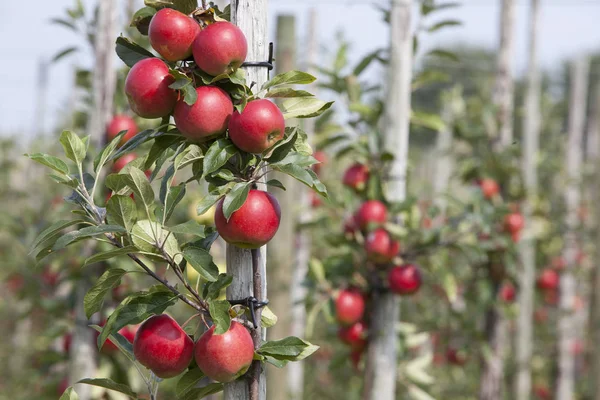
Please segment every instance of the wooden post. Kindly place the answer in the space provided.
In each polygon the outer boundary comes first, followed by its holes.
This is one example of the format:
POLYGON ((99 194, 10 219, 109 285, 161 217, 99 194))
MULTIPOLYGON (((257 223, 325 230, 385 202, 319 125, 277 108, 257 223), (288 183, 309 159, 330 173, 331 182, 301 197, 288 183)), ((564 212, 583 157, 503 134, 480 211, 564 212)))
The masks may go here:
MULTIPOLYGON (((106 127, 111 117, 116 80, 116 71, 113 64, 114 58, 114 40, 117 23, 117 9, 115 0, 107 0, 99 2, 98 25, 94 49, 95 63, 93 73, 93 89, 94 107, 91 114, 87 129, 92 145, 98 148, 103 145, 106 127)), ((75 326, 71 348, 70 382, 73 383, 81 379, 95 376, 97 350, 95 340, 95 331, 88 327, 89 322, 86 317, 83 305, 84 296, 91 286, 96 272, 91 269, 86 269, 76 287, 75 326)), ((76 390, 81 400, 88 400, 92 398, 91 385, 79 385, 76 390)), ((84 253, 91 255, 96 248, 93 243, 84 248, 84 253)))
MULTIPOLYGON (((500 151, 511 144, 513 139, 513 85, 512 68, 514 36, 513 28, 514 24, 515 0, 501 0, 500 36, 495 85, 493 95, 493 101, 497 108, 499 135, 495 138, 497 147, 500 151)), ((485 332, 490 351, 483 355, 482 362, 482 373, 479 396, 479 400, 498 400, 502 399, 504 387, 504 359, 507 341, 507 323, 499 307, 492 305, 488 310, 485 317, 485 332)), ((490 282, 493 287, 493 294, 495 297, 501 285, 497 282, 490 282)))
POLYGON ((569 107, 568 140, 566 158, 567 184, 565 191, 566 212, 563 256, 566 263, 566 267, 562 274, 560 282, 560 311, 558 325, 558 351, 559 355, 556 400, 570 400, 574 398, 574 391, 575 369, 572 347, 577 334, 573 308, 576 283, 573 271, 576 267, 578 247, 577 240, 577 230, 579 226, 579 219, 577 213, 581 198, 580 189, 582 149, 582 143, 586 112, 587 86, 589 67, 589 60, 583 57, 575 61, 571 70, 571 81, 569 107))
MULTIPOLYGON (((295 241, 297 220, 299 213, 306 211, 298 207, 298 198, 301 194, 298 182, 286 174, 274 173, 273 178, 280 180, 286 188, 286 192, 278 189, 275 194, 281 206, 282 214, 281 222, 277 234, 271 242, 268 260, 269 265, 278 266, 268 271, 268 278, 272 289, 269 294, 270 308, 278 317, 278 322, 273 328, 269 329, 269 337, 273 339, 280 339, 291 335, 291 317, 290 310, 292 306, 289 291, 293 281, 294 258, 291 256, 297 251, 295 241)), ((276 74, 294 70, 296 65, 296 20, 294 15, 278 15, 277 20, 275 51, 276 66, 275 70, 276 74)), ((287 399, 289 395, 288 391, 287 370, 268 365, 267 370, 269 381, 267 388, 268 398, 277 399, 287 399)), ((293 125, 294 121, 288 121, 287 126, 293 125)))
MULTIPOLYGON (((596 226, 600 226, 600 124, 600 82, 597 82, 593 108, 589 122, 588 135, 592 137, 596 138, 594 145, 595 149, 595 157, 593 166, 595 167, 594 187, 594 191, 590 197, 593 201, 594 218, 596 226)), ((593 268, 592 295, 590 322, 590 333, 591 343, 597 343, 600 338, 600 265, 597 264, 600 259, 600 245, 596 245, 594 257, 595 264, 593 268)), ((593 372, 590 374, 593 391, 593 400, 600 400, 600 350, 595 346, 592 351, 593 363, 593 372)), ((600 234, 597 233, 595 239, 597 243, 600 241, 600 234)), ((591 144, 592 140, 587 142, 591 144)))
MULTIPOLYGON (((267 298, 266 265, 266 247, 253 251, 242 249, 228 244, 226 251, 227 272, 233 276, 233 282, 227 289, 227 299, 241 299, 253 296, 260 300, 267 298), (253 260, 252 253, 255 253, 255 265, 257 274, 253 278, 253 260), (255 292, 255 287, 260 288, 260 293, 255 292)), ((267 29, 267 19, 268 13, 267 0, 257 0, 249 1, 231 0, 231 19, 245 34, 248 44, 247 61, 266 61, 268 56, 267 29)), ((266 400, 266 382, 264 370, 256 376, 249 378, 250 382, 239 380, 225 385, 224 396, 225 400, 266 400), (255 390, 256 397, 249 395, 255 390)), ((263 67, 246 67, 248 84, 254 83, 254 91, 258 90, 268 79, 268 70, 263 67)), ((265 330, 259 327, 253 334, 255 344, 265 337, 265 330)), ((260 311, 257 316, 260 322, 260 311)), ((256 369, 256 364, 251 368, 256 369)))
POLYGON ((496 79, 494 91, 494 104, 496 104, 498 112, 499 130, 499 143, 500 147, 505 147, 511 144, 513 140, 513 129, 512 125, 513 117, 513 94, 514 90, 512 64, 514 57, 514 34, 515 6, 515 0, 501 0, 500 39, 497 63, 496 79))
POLYGON ((535 289, 536 252, 536 242, 531 229, 533 209, 536 200, 538 183, 536 158, 539 150, 540 120, 541 119, 540 100, 541 85, 537 57, 537 42, 539 19, 539 0, 531 0, 530 6, 529 41, 529 54, 527 78, 527 89, 525 101, 522 168, 527 197, 523 205, 523 212, 526 222, 525 231, 521 242, 520 253, 522 269, 519 275, 519 294, 518 298, 519 312, 517 324, 516 347, 516 358, 517 368, 515 390, 516 400, 530 400, 531 386, 531 358, 533 343, 533 312, 535 289))
MULTIPOLYGON (((306 319, 306 310, 304 301, 308 292, 303 284, 308 273, 311 250, 310 234, 303 231, 298 231, 296 237, 296 244, 295 261, 292 273, 292 280, 290 288, 291 318, 291 335, 298 337, 303 337, 305 333, 306 319)), ((299 400, 303 399, 304 379, 304 361, 287 364, 287 369, 289 400, 299 400)), ((314 72, 314 66, 317 61, 318 38, 317 33, 317 11, 312 7, 309 13, 308 34, 308 44, 305 70, 310 73, 314 72)), ((307 222, 312 218, 310 196, 310 192, 302 187, 301 202, 302 213, 298 222, 307 222)), ((303 121, 303 126, 310 143, 315 124, 314 119, 310 118, 303 121)), ((309 88, 310 92, 316 95, 316 85, 312 84, 309 88)))
MULTIPOLYGON (((411 25, 412 0, 391 0, 390 23, 390 54, 384 128, 386 149, 393 152, 395 158, 390 169, 390 180, 387 186, 387 198, 391 201, 400 202, 406 199, 406 178, 408 159, 409 129, 411 106, 412 58, 413 48, 413 40, 411 25)), ((390 293, 380 293, 374 297, 372 304, 365 377, 364 400, 392 400, 396 398, 397 360, 397 337, 396 326, 399 320, 400 309, 398 297, 390 293)))

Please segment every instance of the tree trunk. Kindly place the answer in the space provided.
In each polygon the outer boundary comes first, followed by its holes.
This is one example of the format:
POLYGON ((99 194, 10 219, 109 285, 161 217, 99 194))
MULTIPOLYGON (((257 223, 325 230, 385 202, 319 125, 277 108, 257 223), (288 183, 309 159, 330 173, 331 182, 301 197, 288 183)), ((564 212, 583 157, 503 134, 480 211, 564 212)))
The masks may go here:
POLYGON ((580 186, 583 130, 584 130, 587 93, 587 83, 589 67, 589 61, 582 57, 576 61, 572 67, 571 74, 571 90, 569 104, 568 138, 566 159, 567 185, 565 189, 566 219, 566 231, 564 235, 564 245, 563 256, 567 265, 560 279, 560 311, 558 325, 558 334, 559 338, 558 349, 558 372, 556 400, 570 400, 574 398, 575 361, 572 347, 577 334, 573 307, 576 283, 573 271, 576 267, 578 250, 577 235, 579 220, 577 212, 580 205, 580 186))
MULTIPOLYGON (((297 230, 295 260, 290 288, 291 318, 291 335, 298 337, 303 337, 305 333, 306 319, 306 308, 304 303, 307 293, 304 282, 308 273, 311 250, 310 234, 302 230, 297 230)), ((287 364, 287 376, 290 400, 299 400, 303 399, 304 379, 304 361, 287 364)), ((307 72, 312 73, 317 59, 317 14, 316 9, 312 8, 309 15, 307 60, 304 68, 307 72)), ((310 196, 309 191, 301 187, 301 212, 298 222, 306 222, 312 218, 310 196)), ((315 124, 314 119, 309 118, 304 121, 303 127, 308 137, 310 144, 315 124)), ((309 87, 310 92, 316 94, 316 84, 309 87)))
MULTIPOLYGON (((280 339, 291 335, 291 298, 289 294, 293 280, 294 258, 290 256, 297 250, 295 241, 297 220, 300 211, 297 200, 301 190, 298 182, 287 174, 274 173, 269 178, 277 179, 283 183, 287 191, 277 190, 275 194, 281 206, 282 213, 281 222, 277 234, 270 243, 269 264, 278 266, 269 270, 268 278, 272 289, 269 296, 271 309, 278 317, 278 323, 268 331, 270 339, 280 339)), ((275 70, 277 74, 294 70, 296 62, 296 21, 294 15, 279 15, 277 19, 277 28, 275 52, 276 66, 275 70)), ((268 392, 268 398, 277 399, 286 399, 289 395, 287 376, 287 370, 269 365, 266 370, 269 379, 268 392)), ((293 121, 288 121, 287 126, 294 125, 293 121)))
MULTIPOLYGON (((593 201, 594 207, 594 219, 596 223, 596 227, 600 226, 600 156, 600 116, 600 83, 597 83, 594 101, 594 107, 590 118, 588 132, 589 136, 595 138, 595 141, 589 140, 587 145, 593 145, 596 153, 593 161, 595 169, 595 179, 594 191, 590 197, 593 201)), ((600 259, 600 245, 597 245, 595 254, 593 254, 594 260, 592 287, 591 294, 592 294, 590 322, 590 343, 599 343, 600 337, 600 266, 598 262, 600 259)), ((591 380, 594 400, 600 400, 600 350, 595 346, 592 351, 593 362, 592 365, 594 369, 591 375, 591 380)), ((600 232, 596 231, 595 242, 600 242, 600 232)))
POLYGON ((501 0, 500 40, 498 53, 496 77, 493 102, 497 106, 499 126, 499 143, 500 147, 505 147, 511 144, 513 140, 513 94, 514 90, 513 83, 513 79, 512 62, 514 58, 514 31, 515 9, 515 0, 501 0))
MULTIPOLYGON (((256 279, 260 285, 261 293, 254 293, 252 252, 229 244, 228 243, 226 253, 227 272, 233 276, 233 282, 227 289, 227 298, 235 300, 253 296, 258 299, 267 297, 266 266, 266 246, 256 251, 257 274, 256 279)), ((231 19, 245 34, 248 44, 247 61, 265 61, 268 55, 267 32, 267 17, 268 13, 267 0, 242 1, 235 0, 231 1, 231 19)), ((260 367, 260 363, 256 360, 249 381, 240 380, 225 384, 224 400, 248 400, 252 389, 257 395, 253 400, 266 400, 266 381, 264 371, 257 371, 260 367)), ((254 83, 255 90, 261 87, 268 78, 268 70, 263 67, 247 67, 247 83, 254 83)), ((265 338, 266 330, 259 327, 253 338, 257 347, 257 338, 265 338)), ((260 322, 260 311, 257 316, 260 322)))
MULTIPOLYGON (((93 85, 94 107, 92 111, 87 129, 92 145, 99 149, 104 143, 105 130, 113 111, 113 101, 116 82, 116 71, 113 65, 114 55, 114 40, 117 21, 116 2, 112 0, 107 0, 99 2, 98 24, 94 50, 95 54, 95 64, 93 74, 93 85)), ((71 384, 81 379, 95 376, 97 351, 95 343, 95 331, 89 328, 83 305, 84 296, 91 286, 95 275, 95 269, 86 269, 77 284, 75 306, 75 316, 76 322, 72 338, 69 380, 71 384)), ((91 400, 91 385, 79 385, 76 390, 81 400, 91 400)), ((95 244, 91 243, 85 246, 83 254, 89 256, 94 252, 95 244)))
POLYGON ((519 314, 517 324, 516 347, 516 357, 517 369, 515 391, 516 400, 529 400, 531 391, 531 358, 533 343, 533 312, 535 289, 536 251, 536 241, 531 230, 532 216, 537 194, 537 188, 538 184, 536 159, 539 149, 540 119, 540 94, 541 90, 539 72, 537 61, 537 40, 539 20, 539 0, 531 0, 530 12, 529 43, 529 56, 527 78, 527 89, 525 102, 524 123, 523 153, 522 168, 527 197, 523 205, 523 212, 526 221, 525 230, 520 247, 522 270, 519 276, 519 314))
MULTIPOLYGON (((406 196, 406 176, 408 160, 409 132, 411 105, 412 59, 413 47, 413 39, 411 25, 412 0, 395 0, 391 2, 390 21, 390 54, 388 78, 388 88, 386 99, 384 135, 386 147, 395 157, 390 169, 390 180, 387 185, 387 197, 390 201, 399 202, 404 201, 406 196)), ((396 326, 399 320, 399 299, 391 293, 382 293, 375 296, 371 306, 371 324, 369 328, 369 339, 365 377, 364 400, 395 400, 397 372, 397 341, 396 326)))
MULTIPOLYGON (((514 0, 502 0, 500 27, 500 39, 498 53, 496 78, 493 96, 493 101, 497 108, 498 124, 499 133, 497 139, 496 146, 500 151, 513 142, 513 82, 511 61, 513 57, 514 37, 513 31, 515 7, 514 0)), ((479 396, 479 400, 502 400, 504 381, 504 357, 506 345, 507 325, 500 309, 496 305, 492 305, 486 314, 486 327, 487 339, 490 351, 482 356, 482 373, 479 396)), ((497 293, 497 284, 493 283, 495 287, 494 293, 497 293)))

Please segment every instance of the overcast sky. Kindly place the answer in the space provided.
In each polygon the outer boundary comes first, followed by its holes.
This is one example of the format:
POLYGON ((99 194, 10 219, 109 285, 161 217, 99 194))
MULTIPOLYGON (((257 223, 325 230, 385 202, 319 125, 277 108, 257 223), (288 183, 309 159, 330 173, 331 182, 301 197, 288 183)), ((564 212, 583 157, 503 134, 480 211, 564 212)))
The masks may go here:
MULTIPOLYGON (((16 134, 30 136, 34 130, 33 112, 37 93, 36 73, 39 61, 50 58, 60 49, 76 43, 78 39, 68 30, 49 23, 50 18, 62 15, 65 8, 72 5, 75 0, 30 0, 23 2, 0 0, 0 52, 4 60, 0 65, 0 134, 16 134)), ((300 42, 306 36, 307 16, 310 8, 317 5, 319 13, 318 32, 321 44, 332 43, 337 31, 342 30, 345 36, 352 44, 351 58, 356 59, 378 47, 384 47, 388 41, 386 25, 381 22, 381 13, 375 8, 375 4, 386 4, 384 0, 363 1, 347 0, 270 0, 269 24, 271 40, 274 38, 274 20, 279 13, 293 14, 297 16, 300 42)), ((543 66, 549 69, 557 68, 563 60, 600 49, 600 0, 541 0, 542 8, 540 55, 543 66)), ((423 37, 420 43, 423 49, 437 47, 457 41, 492 47, 496 46, 499 9, 500 0, 463 0, 461 8, 442 13, 436 19, 446 18, 459 19, 463 22, 462 26, 423 37)), ((72 65, 90 65, 90 56, 83 52, 49 68, 49 86, 46 100, 47 109, 43 124, 45 130, 50 130, 56 120, 53 116, 64 110, 72 83, 72 65)), ((526 59, 526 43, 528 0, 517 0, 516 39, 517 44, 514 66, 519 74, 524 70, 526 59)), ((96 2, 89 0, 83 2, 89 7, 96 2)), ((124 8, 125 0, 117 0, 124 8)))

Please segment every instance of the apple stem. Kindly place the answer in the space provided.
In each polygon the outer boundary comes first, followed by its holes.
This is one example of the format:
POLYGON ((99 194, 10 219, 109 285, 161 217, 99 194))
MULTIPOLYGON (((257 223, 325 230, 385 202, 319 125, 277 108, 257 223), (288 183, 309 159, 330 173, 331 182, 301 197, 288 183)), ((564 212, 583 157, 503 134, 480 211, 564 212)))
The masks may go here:
MULTIPOLYGON (((254 296, 259 303, 264 301, 260 267, 260 249, 251 249, 253 277, 253 288, 254 296)), ((259 360, 254 360, 249 375, 249 394, 250 400, 259 400, 259 390, 260 384, 259 380, 261 375, 262 365, 259 360)), ((258 327, 251 330, 251 334, 255 349, 259 348, 262 342, 262 335, 261 320, 262 308, 258 307, 255 311, 255 322, 258 327)))

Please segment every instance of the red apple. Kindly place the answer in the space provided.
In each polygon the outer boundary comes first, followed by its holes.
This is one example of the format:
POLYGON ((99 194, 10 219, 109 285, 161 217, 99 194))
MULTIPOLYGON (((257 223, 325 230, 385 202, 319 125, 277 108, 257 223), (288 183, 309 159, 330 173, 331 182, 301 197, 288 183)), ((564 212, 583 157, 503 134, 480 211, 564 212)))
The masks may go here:
POLYGON ((311 204, 311 205, 313 208, 317 208, 321 206, 323 204, 322 199, 320 196, 313 192, 310 192, 311 204))
POLYGON ((543 323, 547 321, 548 317, 548 311, 544 308, 539 308, 534 311, 534 320, 539 323, 543 323))
POLYGON ((367 235, 365 242, 365 249, 368 258, 378 263, 383 263, 390 262, 398 253, 400 249, 400 243, 392 238, 386 230, 382 228, 378 228, 367 235))
POLYGON ((170 115, 174 108, 177 98, 177 92, 168 86, 174 82, 174 78, 170 75, 168 66, 161 60, 157 58, 147 58, 137 62, 131 69, 128 74, 125 83, 125 91, 131 108, 135 113, 144 118, 158 118, 170 115))
POLYGON ((63 336, 63 341, 62 345, 63 349, 63 352, 68 354, 69 353, 72 341, 72 334, 70 333, 68 333, 63 336))
POLYGON ((495 197, 499 192, 500 188, 498 184, 495 180, 489 178, 485 178, 480 181, 480 187, 482 191, 483 195, 486 199, 491 199, 495 197))
POLYGON ((251 365, 254 354, 254 345, 249 332, 242 324, 232 321, 229 330, 223 334, 219 335, 214 334, 215 326, 211 327, 208 331, 204 333, 196 343, 194 352, 196 362, 201 371, 207 376, 212 379, 219 382, 229 382, 234 380, 245 373, 251 365))
POLYGON ((513 212, 505 216, 504 221, 504 227, 506 231, 512 234, 520 232, 524 228, 525 222, 523 215, 517 212, 513 212))
POLYGON ((115 115, 110 122, 107 127, 107 138, 109 142, 116 137, 121 131, 128 131, 122 138, 119 145, 122 145, 132 138, 138 133, 138 129, 137 125, 134 120, 130 117, 126 115, 115 115))
POLYGON ((213 76, 217 76, 225 73, 230 74, 239 68, 246 59, 247 51, 247 43, 246 38, 241 30, 235 25, 229 22, 222 21, 211 24, 199 32, 195 39, 192 47, 194 60, 201 70, 213 76))
POLYGON ((58 385, 57 390, 58 395, 60 396, 67 390, 70 385, 69 386, 69 381, 67 377, 66 377, 62 379, 58 385))
POLYGON ((133 153, 127 153, 114 161, 113 168, 112 168, 115 173, 119 172, 129 163, 136 159, 138 157, 133 153))
MULTIPOLYGON (((118 333, 125 337, 129 342, 133 343, 135 334, 136 334, 138 327, 125 326, 118 331, 118 333)), ((118 352, 118 348, 115 343, 114 344, 110 338, 106 340, 101 349, 101 352, 105 354, 114 354, 118 352)), ((103 321, 100 326, 104 326, 107 321, 103 321)), ((100 335, 97 331, 96 338, 100 335)))
POLYGON ((313 165, 312 167, 313 171, 318 175, 321 171, 322 166, 327 162, 327 156, 325 152, 321 151, 314 151, 313 156, 319 163, 313 165))
POLYGON ((270 148, 284 137, 285 127, 285 121, 282 113, 278 107, 272 102, 266 99, 258 99, 248 103, 242 112, 234 111, 229 122, 229 137, 238 148, 249 153, 261 153, 270 148))
POLYGON ((467 363, 468 358, 466 352, 463 350, 458 350, 454 348, 448 348, 446 354, 446 358, 448 362, 454 365, 462 366, 467 363))
POLYGON ((151 19, 148 30, 148 37, 151 45, 162 57, 171 62, 183 60, 192 55, 192 45, 196 37, 201 30, 200 25, 192 18, 176 10, 169 8, 163 8, 156 13, 151 19))
POLYGON ((367 330, 366 325, 362 322, 357 322, 350 326, 344 327, 340 327, 338 332, 338 336, 342 342, 346 344, 351 346, 354 350, 363 349, 366 345, 366 338, 367 330))
POLYGON ((188 139, 194 141, 200 141, 223 134, 227 128, 229 120, 233 112, 233 104, 228 94, 221 88, 214 86, 201 86, 196 89, 198 97, 196 103, 191 106, 181 100, 177 102, 174 112, 174 118, 177 129, 188 139))
POLYGON ((5 282, 10 292, 14 295, 21 291, 25 285, 25 281, 24 277, 20 274, 16 273, 13 273, 7 278, 5 282))
POLYGON ((537 384, 533 386, 533 392, 538 399, 545 400, 549 400, 552 398, 552 394, 550 390, 546 385, 537 384))
POLYGON ((369 200, 364 202, 361 206, 357 211, 355 217, 356 222, 359 228, 362 230, 366 229, 370 224, 377 224, 377 225, 385 223, 387 220, 387 208, 383 202, 376 200, 369 200))
POLYGON ((404 295, 410 295, 416 293, 419 289, 422 283, 422 278, 420 270, 416 265, 410 264, 400 266, 396 266, 391 269, 388 274, 388 282, 390 290, 395 294, 404 295))
POLYGON ((551 265, 555 270, 560 271, 566 268, 567 265, 566 262, 562 256, 556 256, 551 259, 551 265))
POLYGON ((344 229, 344 234, 349 240, 353 239, 358 228, 354 215, 350 215, 344 222, 344 224, 343 231, 344 229))
POLYGON ((351 361, 353 366, 356 370, 359 370, 359 366, 364 350, 364 348, 361 348, 357 349, 353 349, 350 354, 351 361))
POLYGON ((369 176, 369 170, 367 166, 359 163, 356 163, 349 167, 345 172, 343 178, 343 184, 357 191, 361 191, 365 189, 369 176))
POLYGON ((46 267, 42 273, 41 275, 43 283, 48 286, 54 286, 58 283, 59 277, 59 273, 55 271, 53 271, 50 267, 46 267))
POLYGON ((194 344, 192 340, 184 331, 175 320, 166 314, 152 316, 144 321, 137 331, 133 344, 133 349, 136 359, 143 365, 153 371, 155 375, 161 378, 168 378, 176 376, 182 373, 189 365, 192 359, 193 355, 194 344))
POLYGON ((358 290, 353 288, 341 290, 335 301, 336 316, 339 323, 343 325, 352 325, 361 320, 365 310, 365 304, 363 294, 358 290))
POLYGON ((514 286, 510 283, 506 283, 501 286, 501 287, 499 291, 499 296, 501 300, 507 303, 511 303, 515 301, 516 295, 516 291, 514 286))
POLYGON ((243 205, 233 213, 227 222, 223 212, 223 198, 218 202, 215 214, 215 225, 218 232, 223 239, 227 242, 242 248, 253 249, 259 248, 271 240, 279 228, 281 213, 279 203, 273 195, 264 191, 252 189, 243 205))
POLYGON ((558 287, 560 278, 558 272, 552 269, 546 268, 542 272, 538 278, 537 283, 538 288, 545 290, 556 290, 558 287))
POLYGON ((559 293, 558 289, 554 289, 556 290, 545 290, 543 294, 545 303, 550 306, 554 306, 558 305, 559 299, 559 293))

